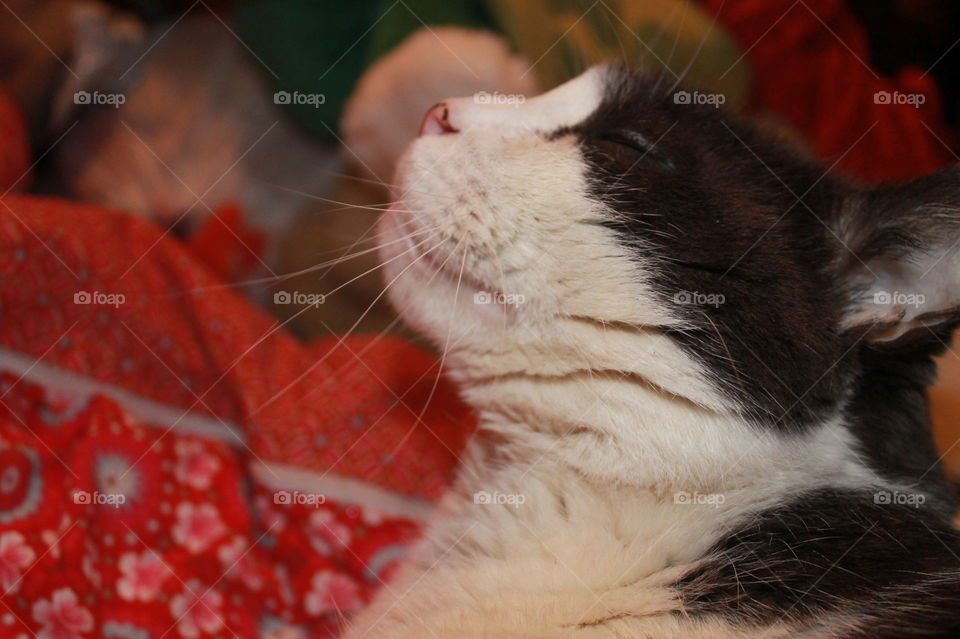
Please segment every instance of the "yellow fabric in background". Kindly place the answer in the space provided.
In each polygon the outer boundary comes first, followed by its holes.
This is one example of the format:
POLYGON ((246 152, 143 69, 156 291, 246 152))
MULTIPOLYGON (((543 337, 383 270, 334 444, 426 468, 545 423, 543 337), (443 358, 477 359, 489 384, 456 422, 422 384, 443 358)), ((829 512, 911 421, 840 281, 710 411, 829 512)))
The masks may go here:
POLYGON ((602 61, 623 60, 634 66, 655 71, 666 70, 666 77, 683 76, 687 86, 725 95, 729 106, 737 108, 746 100, 752 85, 751 71, 742 51, 722 26, 695 4, 686 0, 526 0, 490 0, 488 5, 507 36, 518 50, 529 59, 542 86, 551 87, 573 77, 589 66, 602 61))

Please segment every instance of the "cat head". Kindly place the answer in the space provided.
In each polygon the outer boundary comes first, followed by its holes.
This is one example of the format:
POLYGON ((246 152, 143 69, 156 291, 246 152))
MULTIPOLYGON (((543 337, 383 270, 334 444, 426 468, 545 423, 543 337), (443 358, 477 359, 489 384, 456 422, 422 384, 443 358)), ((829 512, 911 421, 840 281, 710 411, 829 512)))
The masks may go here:
POLYGON ((663 77, 632 73, 615 67, 598 67, 539 97, 479 94, 445 101, 431 109, 397 169, 395 206, 381 220, 381 248, 390 295, 403 316, 445 351, 445 363, 463 380, 506 375, 556 375, 576 371, 609 371, 638 376, 664 391, 717 411, 732 411, 791 430, 830 415, 843 405, 858 374, 862 350, 909 351, 946 338, 960 316, 959 172, 952 168, 905 185, 872 190, 856 189, 722 108, 723 96, 682 90, 663 77))

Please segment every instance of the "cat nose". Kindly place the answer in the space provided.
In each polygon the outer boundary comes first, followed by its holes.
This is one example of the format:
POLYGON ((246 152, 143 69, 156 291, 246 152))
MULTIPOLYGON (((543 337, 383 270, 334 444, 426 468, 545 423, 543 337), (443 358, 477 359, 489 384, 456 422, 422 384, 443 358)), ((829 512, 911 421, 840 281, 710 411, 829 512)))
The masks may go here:
POLYGON ((431 135, 435 135, 458 132, 458 130, 450 121, 450 105, 446 102, 440 102, 429 109, 426 114, 421 124, 419 134, 420 136, 431 135))

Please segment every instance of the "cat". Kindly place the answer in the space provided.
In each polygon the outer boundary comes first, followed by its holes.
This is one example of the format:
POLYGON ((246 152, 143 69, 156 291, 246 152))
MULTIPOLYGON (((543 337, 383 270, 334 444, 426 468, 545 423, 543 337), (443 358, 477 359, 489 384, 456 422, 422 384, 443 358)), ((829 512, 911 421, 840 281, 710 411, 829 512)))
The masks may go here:
POLYGON ((679 88, 667 79, 602 65, 539 97, 487 96, 450 99, 432 107, 396 170, 397 201, 378 223, 388 293, 404 320, 441 348, 444 369, 479 416, 479 425, 456 481, 403 568, 346 630, 347 639, 467 638, 866 638, 960 637, 960 536, 950 524, 956 504, 932 443, 925 393, 935 374, 932 356, 943 351, 960 317, 960 169, 950 168, 907 184, 866 190, 854 187, 764 135, 722 107, 723 97, 679 88))

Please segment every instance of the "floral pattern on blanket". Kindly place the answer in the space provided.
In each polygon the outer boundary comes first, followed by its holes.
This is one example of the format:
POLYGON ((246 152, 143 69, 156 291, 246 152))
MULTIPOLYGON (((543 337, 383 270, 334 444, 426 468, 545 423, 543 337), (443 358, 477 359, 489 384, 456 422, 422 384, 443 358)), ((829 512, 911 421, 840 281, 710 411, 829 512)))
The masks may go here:
POLYGON ((323 637, 334 635, 344 617, 362 605, 393 570, 400 552, 417 536, 418 526, 412 522, 323 498, 307 499, 261 485, 246 472, 242 455, 232 446, 142 424, 109 399, 97 396, 76 406, 36 385, 6 373, 0 377, 0 604, 0 636, 46 639, 122 638, 323 637))

